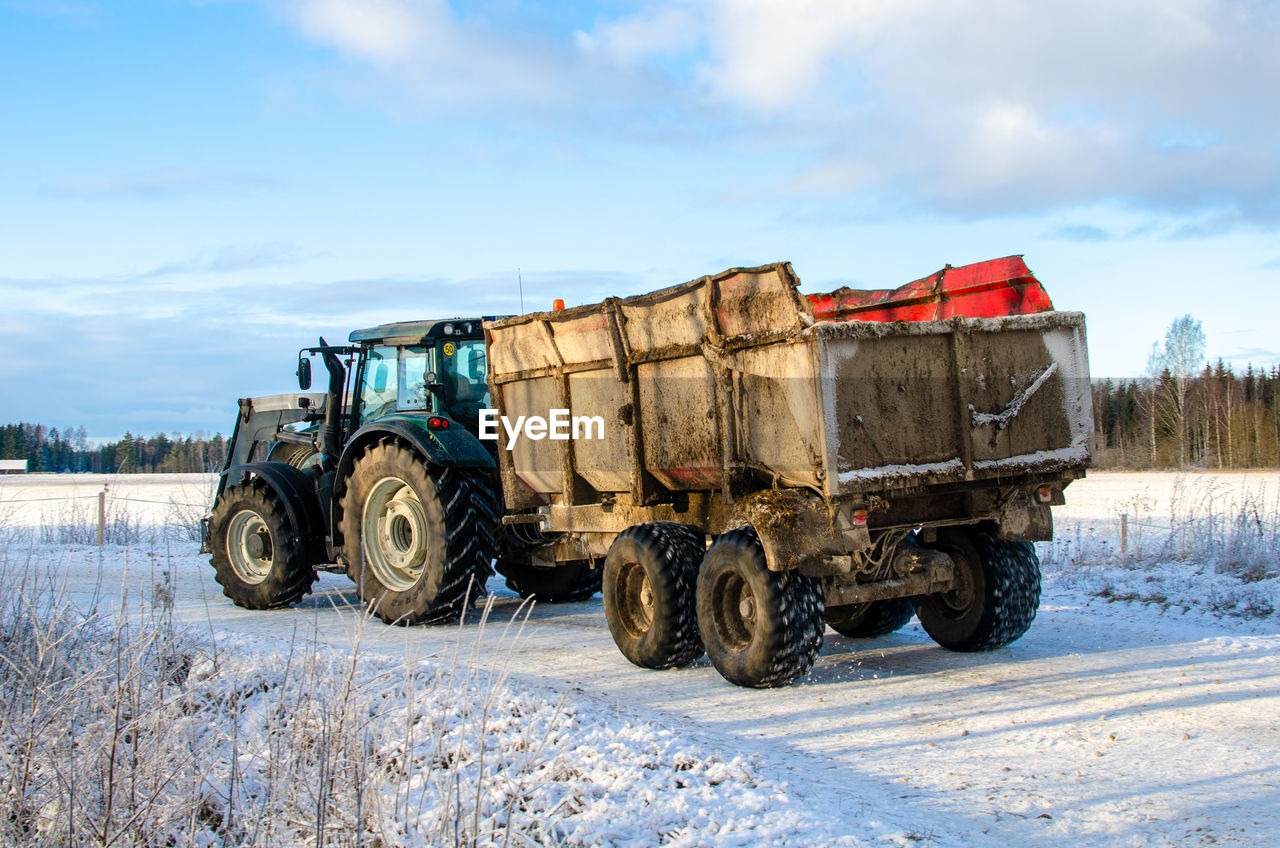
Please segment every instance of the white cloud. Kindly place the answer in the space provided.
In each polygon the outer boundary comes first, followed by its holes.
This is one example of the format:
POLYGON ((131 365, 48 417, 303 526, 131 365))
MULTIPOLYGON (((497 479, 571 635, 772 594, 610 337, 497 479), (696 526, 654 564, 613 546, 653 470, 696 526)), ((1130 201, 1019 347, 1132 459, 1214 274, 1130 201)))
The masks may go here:
POLYGON ((442 0, 292 0, 288 11, 307 38, 336 47, 351 56, 383 65, 401 64, 413 61, 425 51, 449 50, 458 36, 447 3, 442 0))
POLYGON ((706 132, 805 161, 788 181, 758 191, 836 197, 893 196, 899 205, 963 215, 1003 214, 1112 200, 1175 214, 1217 211, 1220 223, 1280 223, 1280 159, 1274 154, 1280 121, 1273 94, 1280 86, 1280 4, 1229 0, 773 0, 671 0, 648 2, 557 36, 527 25, 523 6, 497 3, 451 7, 442 0, 262 0, 281 7, 304 36, 378 69, 413 105, 433 112, 482 114, 506 121, 527 115, 625 137, 685 134, 688 143, 706 142, 706 132))
POLYGON ((706 27, 698 7, 681 5, 646 8, 634 16, 601 23, 593 34, 579 30, 575 34, 575 40, 580 50, 589 55, 603 55, 619 65, 627 66, 649 57, 679 54, 696 48, 704 36, 706 27))
POLYGON ((366 63, 384 73, 413 106, 430 110, 484 110, 498 104, 524 103, 541 104, 558 101, 561 75, 555 53, 516 27, 507 29, 491 25, 486 17, 467 18, 456 15, 445 0, 261 0, 278 11, 310 41, 337 50, 350 59, 366 63))

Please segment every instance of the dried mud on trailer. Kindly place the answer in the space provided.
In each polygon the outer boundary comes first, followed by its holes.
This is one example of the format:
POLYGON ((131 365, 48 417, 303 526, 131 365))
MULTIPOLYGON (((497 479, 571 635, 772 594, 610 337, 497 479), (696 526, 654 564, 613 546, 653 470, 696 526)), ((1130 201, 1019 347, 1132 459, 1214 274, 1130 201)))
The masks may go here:
POLYGON ((850 637, 871 637, 893 631, 916 613, 933 640, 952 650, 975 651, 1007 645, 1029 628, 1039 602, 1039 566, 1031 541, 1052 538, 1051 507, 1089 464, 1092 427, 1084 317, 1057 311, 1019 256, 940 272, 895 291, 802 295, 789 263, 736 269, 644 295, 486 323, 490 395, 502 420, 560 415, 605 422, 603 439, 497 439, 506 535, 517 540, 527 560, 550 575, 563 566, 580 570, 602 561, 605 611, 614 640, 627 659, 648 669, 685 666, 703 653, 730 682, 757 687, 785 685, 808 672, 820 647, 825 624, 850 637))

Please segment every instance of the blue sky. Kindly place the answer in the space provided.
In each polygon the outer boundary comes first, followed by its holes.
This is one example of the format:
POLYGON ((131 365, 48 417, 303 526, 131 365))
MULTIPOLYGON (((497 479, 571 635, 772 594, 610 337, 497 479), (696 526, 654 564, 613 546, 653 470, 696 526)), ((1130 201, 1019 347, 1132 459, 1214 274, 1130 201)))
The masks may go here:
POLYGON ((230 430, 237 397, 289 390, 297 348, 383 321, 518 311, 517 267, 528 309, 643 291, 735 266, 792 260, 806 290, 897 286, 943 266, 1023 253, 1059 307, 1087 313, 1094 375, 1137 376, 1170 322, 1187 312, 1203 321, 1210 358, 1270 367, 1280 361, 1280 233, 1280 4, 1197 0, 901 0, 728 0, 576 3, 403 0, 0 0, 0 419, 86 426, 91 435, 230 430))

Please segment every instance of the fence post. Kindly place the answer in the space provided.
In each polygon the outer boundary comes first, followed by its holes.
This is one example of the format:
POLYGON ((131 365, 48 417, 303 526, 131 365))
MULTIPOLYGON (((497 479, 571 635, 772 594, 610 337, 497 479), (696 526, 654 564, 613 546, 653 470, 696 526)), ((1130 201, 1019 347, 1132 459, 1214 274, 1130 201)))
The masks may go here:
POLYGON ((1128 537, 1128 517, 1127 513, 1121 513, 1121 543, 1122 565, 1127 561, 1128 537))
POLYGON ((98 495, 98 524, 97 543, 99 547, 104 546, 105 528, 105 503, 107 488, 105 484, 103 489, 98 495))

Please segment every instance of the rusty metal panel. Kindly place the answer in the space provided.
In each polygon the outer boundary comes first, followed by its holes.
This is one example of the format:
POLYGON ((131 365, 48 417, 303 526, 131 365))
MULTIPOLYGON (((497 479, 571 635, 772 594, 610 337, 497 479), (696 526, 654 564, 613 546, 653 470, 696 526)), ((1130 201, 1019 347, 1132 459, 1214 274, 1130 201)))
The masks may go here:
POLYGON ((631 353, 637 355, 651 354, 665 349, 696 346, 708 335, 709 316, 706 310, 706 296, 701 285, 687 284, 681 287, 665 290, 663 294, 621 301, 622 330, 631 353))
POLYGON ((608 327, 608 316, 604 310, 594 311, 548 321, 554 343, 560 358, 565 365, 576 365, 609 359, 613 356, 608 327))
POLYGON ((822 348, 824 399, 829 456, 837 472, 827 491, 832 494, 990 478, 1029 472, 1062 470, 1087 466, 1092 420, 1082 314, 1057 312, 1031 316, 887 324, 857 322, 817 324, 813 330, 822 348))
MULTIPOLYGON (((546 439, 540 440, 518 437, 509 451, 507 434, 500 425, 499 456, 512 463, 517 476, 535 492, 544 493, 560 492, 563 487, 561 455, 561 442, 546 439)), ((548 410, 558 407, 559 390, 556 377, 542 377, 508 383, 501 387, 507 416, 514 421, 518 416, 534 414, 546 416, 548 410)))
POLYGON ((1030 471, 1078 470, 1088 465, 1092 426, 1083 315, 1051 312, 1010 317, 880 322, 847 319, 918 307, 931 315, 970 308, 1034 310, 1048 305, 1024 277, 1030 273, 1018 258, 941 271, 912 289, 922 300, 881 298, 870 311, 849 294, 799 297, 793 272, 787 263, 729 271, 641 296, 489 323, 491 385, 509 419, 567 406, 573 416, 601 416, 605 438, 564 441, 520 439, 499 457, 505 479, 515 477, 556 504, 591 499, 582 482, 599 493, 627 493, 635 505, 651 503, 655 485, 672 491, 729 493, 732 479, 806 489, 835 499, 891 490, 920 492, 932 484, 1011 477, 1030 471))
POLYGON ((734 374, 734 406, 739 424, 737 435, 740 461, 777 477, 779 482, 789 485, 820 488, 829 470, 824 457, 826 438, 823 428, 822 394, 813 343, 801 340, 794 343, 784 343, 738 350, 729 362, 734 374))
POLYGON ((795 292, 798 281, 789 263, 779 263, 757 269, 740 269, 710 278, 717 329, 722 337, 764 333, 800 326, 799 314, 807 308, 795 292))
POLYGON ((714 375, 709 362, 700 355, 675 359, 642 364, 637 369, 641 402, 640 417, 646 470, 667 488, 677 491, 716 490, 722 484, 722 460, 720 455, 714 398, 714 375))
MULTIPOLYGON (((943 327, 943 332, 907 336, 895 334, 855 338, 846 333, 821 333, 825 413, 829 417, 825 431, 833 465, 840 479, 864 470, 911 466, 937 474, 959 455, 960 434, 957 425, 952 381, 953 364, 950 340, 943 327)), ((955 467, 949 477, 963 477, 962 468, 955 467)))
POLYGON ((631 437, 628 410, 630 395, 626 384, 619 381, 610 369, 569 374, 569 390, 572 416, 599 416, 604 422, 604 439, 576 438, 571 441, 577 473, 599 492, 626 492, 630 487, 631 469, 635 461, 634 441, 631 437))
POLYGON ((510 319, 512 323, 508 323, 504 331, 494 331, 487 333, 488 343, 488 362, 491 375, 503 375, 556 366, 559 362, 546 325, 539 321, 526 319, 510 319))

